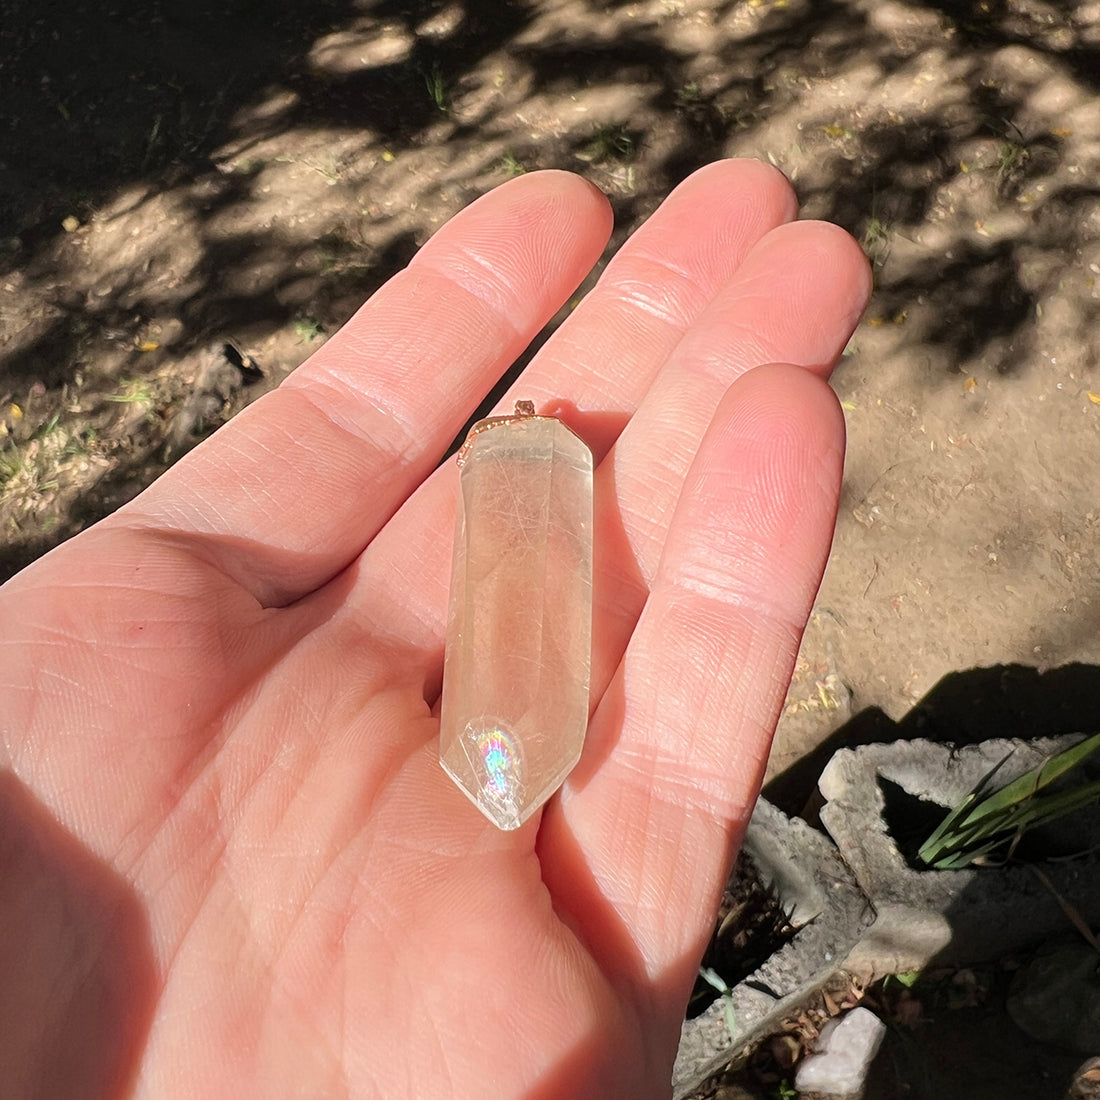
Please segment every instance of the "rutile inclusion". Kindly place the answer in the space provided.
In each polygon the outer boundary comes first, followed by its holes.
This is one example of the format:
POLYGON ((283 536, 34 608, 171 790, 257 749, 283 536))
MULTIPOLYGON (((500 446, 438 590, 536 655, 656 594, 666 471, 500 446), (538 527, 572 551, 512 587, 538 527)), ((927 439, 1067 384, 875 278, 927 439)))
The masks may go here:
POLYGON ((495 417, 475 423, 459 455, 460 481, 441 713, 440 762, 462 791, 501 829, 517 829, 556 791, 580 757, 588 720, 591 635, 592 552, 592 453, 558 418, 535 415, 532 404, 520 401, 513 416, 495 417))

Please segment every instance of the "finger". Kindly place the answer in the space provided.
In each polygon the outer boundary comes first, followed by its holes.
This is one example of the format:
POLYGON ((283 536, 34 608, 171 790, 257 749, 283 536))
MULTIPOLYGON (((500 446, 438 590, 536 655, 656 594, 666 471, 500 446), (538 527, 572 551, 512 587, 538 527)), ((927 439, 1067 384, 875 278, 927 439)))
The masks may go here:
POLYGON ((118 520, 177 535, 201 537, 194 545, 266 604, 285 603, 318 586, 350 562, 431 469, 486 392, 577 285, 601 253, 611 227, 607 202, 592 186, 565 172, 531 173, 502 186, 456 216, 315 355, 277 390, 261 399, 178 464, 127 509, 118 520))
POLYGON ((769 165, 753 160, 718 161, 695 172, 676 189, 611 260, 596 289, 550 339, 501 403, 509 411, 515 399, 531 399, 541 411, 577 413, 584 423, 586 439, 598 459, 604 455, 641 402, 669 357, 763 237, 797 216, 798 201, 786 177, 769 165))
MULTIPOLYGON (((541 350, 505 401, 520 397, 533 400, 540 411, 573 410, 566 418, 581 431, 598 459, 603 456, 679 344, 765 236, 794 215, 797 206, 789 185, 777 171, 755 161, 724 161, 700 170, 683 183, 621 249, 594 289, 541 350)), ((430 647, 441 643, 447 596, 455 496, 454 471, 450 468, 430 480, 370 547, 361 564, 360 591, 363 609, 407 641, 430 647)))
POLYGON ((539 841, 546 882, 577 929, 610 964, 648 984, 658 979, 672 1001, 686 997, 731 860, 751 812, 802 631, 828 554, 842 470, 843 421, 828 385, 804 370, 788 366, 759 368, 740 379, 725 396, 690 471, 649 598, 619 669, 594 716, 582 761, 544 816, 539 841), (626 929, 633 958, 607 932, 617 926, 626 929))
POLYGON ((686 474, 722 396, 734 380, 759 365, 778 362, 801 366, 823 377, 829 375, 864 310, 872 286, 866 258, 854 240, 839 227, 818 221, 780 226, 760 242, 679 345, 597 476, 597 494, 606 501, 612 493, 617 506, 597 512, 595 539, 596 553, 594 667, 593 684, 607 684, 648 594, 686 474))
MULTIPOLYGON (((611 678, 644 603, 684 477, 723 392, 736 377, 765 362, 788 362, 826 375, 844 347, 866 303, 870 282, 866 260, 854 241, 838 227, 808 221, 778 226, 757 242, 669 350, 639 409, 595 474, 596 507, 592 697, 597 700, 611 678)), ((370 602, 403 639, 427 647, 443 644, 454 503, 454 470, 441 471, 364 556, 361 590, 370 593, 370 602)), ((681 248, 706 253, 705 236, 682 223, 678 226, 681 248)))

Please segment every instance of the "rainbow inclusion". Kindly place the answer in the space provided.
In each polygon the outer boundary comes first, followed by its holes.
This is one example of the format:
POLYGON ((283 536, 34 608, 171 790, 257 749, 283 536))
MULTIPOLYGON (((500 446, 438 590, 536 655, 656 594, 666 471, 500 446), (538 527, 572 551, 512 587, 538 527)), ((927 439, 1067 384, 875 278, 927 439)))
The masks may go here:
POLYGON ((496 817, 509 821, 515 817, 518 826, 519 811, 523 794, 523 770, 520 748, 514 736, 500 723, 490 721, 467 725, 463 738, 463 749, 468 762, 478 780, 479 792, 478 800, 496 817))

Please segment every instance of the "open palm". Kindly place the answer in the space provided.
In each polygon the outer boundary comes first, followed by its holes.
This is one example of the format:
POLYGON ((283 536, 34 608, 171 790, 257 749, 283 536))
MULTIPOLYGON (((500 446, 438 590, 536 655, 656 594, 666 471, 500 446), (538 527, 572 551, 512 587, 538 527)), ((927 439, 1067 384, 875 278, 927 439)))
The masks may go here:
POLYGON ((795 198, 780 175, 754 162, 721 162, 687 180, 618 253, 595 288, 530 364, 513 393, 562 418, 590 443, 598 460, 592 714, 584 758, 557 797, 519 831, 496 831, 439 768, 437 717, 457 471, 439 458, 483 396, 599 257, 610 227, 606 201, 576 176, 541 172, 505 184, 456 217, 311 360, 119 512, 23 572, 0 591, 0 1065, 6 1096, 525 1097, 666 1095, 682 1014, 725 876, 753 804, 797 646, 829 547, 842 463, 843 422, 824 380, 863 308, 869 280, 858 248, 837 228, 794 222, 795 198))

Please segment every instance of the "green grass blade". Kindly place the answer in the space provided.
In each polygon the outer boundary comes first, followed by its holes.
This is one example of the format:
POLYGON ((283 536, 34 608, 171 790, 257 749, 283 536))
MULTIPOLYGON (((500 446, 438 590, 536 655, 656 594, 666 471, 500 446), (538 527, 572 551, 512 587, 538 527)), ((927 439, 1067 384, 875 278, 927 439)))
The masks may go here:
POLYGON ((921 847, 918 853, 919 858, 930 865, 938 858, 945 847, 953 846, 954 841, 945 842, 944 838, 968 813, 978 800, 995 775, 1013 755, 1011 751, 986 773, 956 807, 949 812, 934 832, 921 847))
POLYGON ((1020 819, 1018 826, 1021 830, 1033 828, 1072 813, 1096 800, 1100 799, 1100 779, 1093 782, 1056 795, 1050 795, 1036 799, 1021 809, 1020 819))
POLYGON ((1061 794, 1039 797, 1038 792, 1080 764, 1100 748, 1100 734, 1095 734, 1050 757, 1042 763, 988 796, 983 797, 993 778, 1013 754, 1008 754, 991 769, 944 819, 919 850, 918 855, 923 862, 938 869, 951 869, 964 866, 990 851, 1013 835, 1068 814, 1100 797, 1100 780, 1061 794))
POLYGON ((937 828, 918 850, 918 857, 927 864, 933 865, 943 852, 953 845, 955 839, 948 835, 960 819, 970 808, 973 803, 974 797, 972 791, 962 802, 947 814, 937 828))
POLYGON ((937 860, 932 866, 938 870, 947 870, 962 869, 974 861, 988 854, 1007 841, 1008 836, 999 836, 976 848, 954 852, 946 855, 937 860))
POLYGON ((967 822, 973 823, 989 815, 1001 812, 1032 797, 1039 791, 1075 767, 1100 748, 1100 734, 1096 734, 1057 754, 992 794, 968 815, 967 822))
POLYGON ((929 864, 938 869, 950 869, 964 866, 1017 835, 1063 817, 1100 799, 1100 780, 1057 795, 1036 798, 1015 808, 995 822, 989 819, 959 831, 942 844, 929 864), (983 840, 988 842, 976 847, 971 846, 983 840))
POLYGON ((920 854, 922 860, 932 866, 941 868, 963 855, 966 862, 978 855, 985 854, 987 848, 982 846, 987 840, 991 848, 1002 842, 1003 838, 1015 831, 1011 824, 1006 824, 1001 827, 991 830, 980 825, 953 833, 944 839, 935 850, 929 850, 926 856, 922 847, 920 854))

